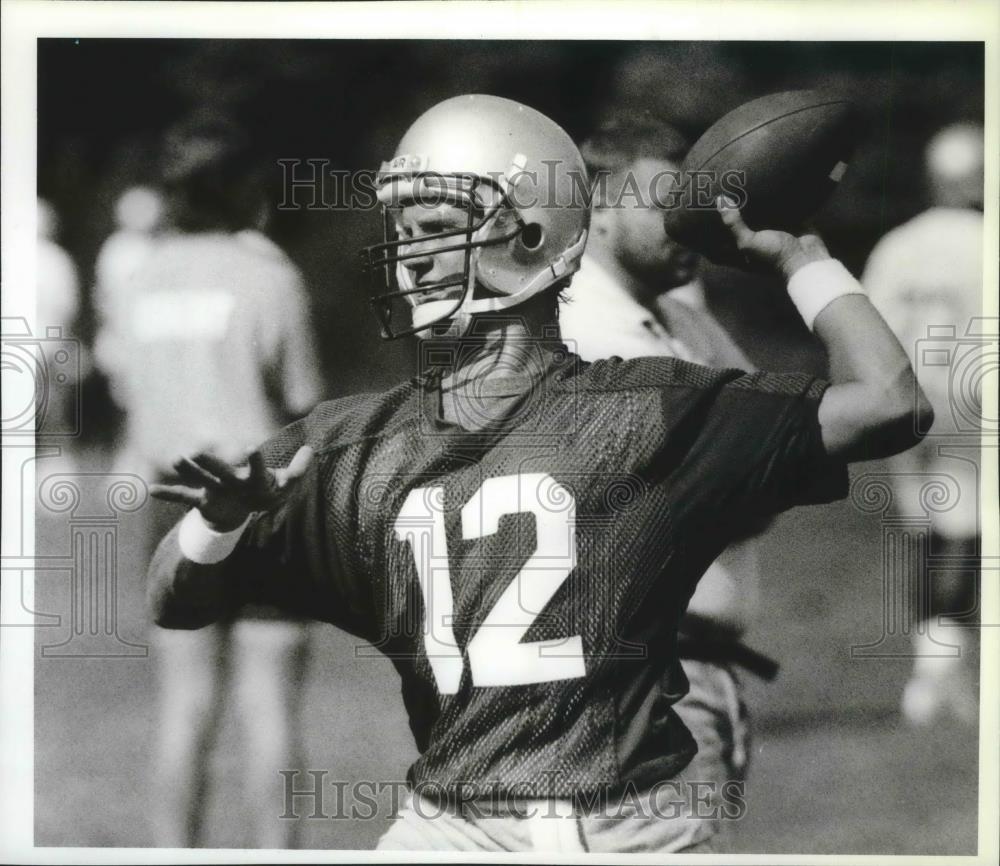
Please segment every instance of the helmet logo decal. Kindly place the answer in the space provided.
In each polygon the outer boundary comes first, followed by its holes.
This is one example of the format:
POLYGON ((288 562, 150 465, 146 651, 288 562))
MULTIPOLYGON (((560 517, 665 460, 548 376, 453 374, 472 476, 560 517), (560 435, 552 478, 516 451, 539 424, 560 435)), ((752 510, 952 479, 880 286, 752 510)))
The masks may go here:
POLYGON ((383 175, 391 173, 402 172, 413 173, 426 171, 428 166, 429 161, 427 155, 407 154, 395 156, 392 160, 381 163, 379 174, 379 180, 381 181, 383 175))

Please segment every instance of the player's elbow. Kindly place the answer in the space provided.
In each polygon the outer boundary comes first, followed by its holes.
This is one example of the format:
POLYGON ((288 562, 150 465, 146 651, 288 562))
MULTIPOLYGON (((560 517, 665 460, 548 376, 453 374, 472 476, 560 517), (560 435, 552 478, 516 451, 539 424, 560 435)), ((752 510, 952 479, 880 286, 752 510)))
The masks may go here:
POLYGON ((169 588, 160 586, 151 588, 147 595, 147 607, 151 621, 161 628, 175 630, 191 630, 201 628, 217 621, 221 616, 221 611, 202 605, 197 606, 186 603, 176 597, 169 588))
POLYGON ((149 574, 146 594, 147 610, 150 620, 159 627, 169 629, 178 629, 191 628, 183 606, 177 603, 177 599, 172 590, 171 582, 163 579, 162 575, 156 573, 155 569, 151 569, 149 574))
POLYGON ((933 407, 927 397, 922 388, 917 383, 916 387, 917 405, 914 411, 915 433, 915 437, 910 447, 916 444, 924 438, 933 425, 935 418, 935 413, 933 407))
POLYGON ((166 629, 180 629, 191 628, 185 617, 182 616, 179 611, 169 605, 154 601, 150 601, 149 607, 150 619, 156 626, 166 629))
POLYGON ((895 380, 876 390, 870 401, 878 416, 874 424, 873 443, 877 452, 874 457, 886 457, 903 452, 915 446, 923 439, 934 420, 934 409, 908 367, 895 380))
POLYGON ((148 616, 157 626, 168 629, 197 629, 217 621, 226 614, 225 600, 219 590, 219 580, 212 580, 213 575, 180 557, 175 549, 175 540, 169 536, 161 545, 149 566, 146 590, 146 604, 148 616))

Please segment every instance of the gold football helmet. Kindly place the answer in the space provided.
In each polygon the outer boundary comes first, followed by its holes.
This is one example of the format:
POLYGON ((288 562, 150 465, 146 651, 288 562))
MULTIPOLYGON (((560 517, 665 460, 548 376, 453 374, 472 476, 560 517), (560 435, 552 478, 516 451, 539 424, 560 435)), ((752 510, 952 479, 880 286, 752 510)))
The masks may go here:
POLYGON ((386 340, 424 331, 438 323, 450 322, 449 335, 465 334, 472 316, 514 308, 578 270, 589 227, 590 193, 585 166, 577 147, 561 127, 537 111, 513 101, 488 95, 465 95, 446 100, 425 112, 406 132, 391 160, 382 164, 375 188, 383 210, 384 242, 366 249, 367 262, 380 287, 371 300, 386 340), (465 225, 407 240, 397 236, 394 215, 410 204, 434 207, 443 202, 466 210, 465 225), (450 240, 434 247, 433 254, 465 250, 465 270, 442 282, 416 285, 407 262, 428 253, 414 250, 416 242, 450 240))

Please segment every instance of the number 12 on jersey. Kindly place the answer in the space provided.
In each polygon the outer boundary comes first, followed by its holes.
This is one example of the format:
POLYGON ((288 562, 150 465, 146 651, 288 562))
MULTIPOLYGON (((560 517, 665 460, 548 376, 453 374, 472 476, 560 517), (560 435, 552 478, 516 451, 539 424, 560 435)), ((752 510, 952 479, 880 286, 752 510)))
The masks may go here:
MULTIPOLYGON (((545 473, 530 473, 487 479, 461 510, 462 536, 466 541, 496 534, 501 516, 522 513, 535 515, 537 545, 514 579, 510 582, 469 641, 467 648, 473 685, 478 687, 523 685, 585 676, 582 640, 579 635, 548 641, 521 642, 533 622, 576 566, 575 501, 571 492, 545 473), (559 508, 543 508, 543 496, 559 508), (558 646, 560 655, 550 654, 558 646)), ((443 510, 444 490, 440 487, 416 488, 409 493, 393 526, 397 539, 410 545, 422 593, 427 623, 424 636, 425 648, 440 693, 456 694, 463 671, 463 657, 453 634, 454 607, 443 510)))

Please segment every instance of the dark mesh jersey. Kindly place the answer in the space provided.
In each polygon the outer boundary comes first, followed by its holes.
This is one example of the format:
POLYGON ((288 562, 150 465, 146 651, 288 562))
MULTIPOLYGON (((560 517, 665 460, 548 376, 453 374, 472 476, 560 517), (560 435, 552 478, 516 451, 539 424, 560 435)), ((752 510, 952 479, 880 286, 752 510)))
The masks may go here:
POLYGON ((364 395, 326 403, 262 447, 270 465, 284 465, 304 442, 318 452, 294 497, 280 513, 258 520, 224 565, 242 599, 267 602, 343 627, 390 657, 402 677, 402 692, 421 755, 410 770, 411 782, 432 782, 451 790, 471 782, 480 794, 566 797, 580 792, 609 792, 629 782, 643 786, 681 771, 696 751, 693 740, 670 708, 688 689, 676 653, 676 627, 698 578, 743 525, 797 504, 828 501, 846 494, 846 468, 825 456, 816 412, 825 384, 807 376, 713 370, 668 358, 582 362, 572 356, 548 373, 503 429, 473 434, 439 421, 439 394, 433 383, 410 383, 380 395, 364 395))

